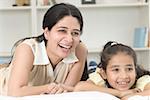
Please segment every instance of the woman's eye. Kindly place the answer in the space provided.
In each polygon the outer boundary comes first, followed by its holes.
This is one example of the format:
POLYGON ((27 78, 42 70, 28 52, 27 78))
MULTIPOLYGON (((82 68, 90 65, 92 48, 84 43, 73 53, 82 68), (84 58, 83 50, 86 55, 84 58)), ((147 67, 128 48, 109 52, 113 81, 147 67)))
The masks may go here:
POLYGON ((80 36, 80 32, 72 32, 72 34, 71 32, 72 36, 80 36))
POLYGON ((62 29, 57 31, 60 32, 66 33, 67 31, 62 29))

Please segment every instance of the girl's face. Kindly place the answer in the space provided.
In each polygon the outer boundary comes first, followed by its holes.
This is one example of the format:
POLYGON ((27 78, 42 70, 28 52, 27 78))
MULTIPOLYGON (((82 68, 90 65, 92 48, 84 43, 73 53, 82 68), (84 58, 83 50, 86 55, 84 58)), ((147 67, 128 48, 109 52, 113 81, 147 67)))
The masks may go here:
POLYGON ((131 88, 135 82, 136 74, 133 58, 130 56, 124 53, 118 53, 117 55, 111 56, 113 57, 109 60, 106 70, 106 78, 108 82, 110 85, 111 86, 115 89, 120 90, 127 90, 131 88))
POLYGON ((70 52, 75 50, 76 46, 79 44, 80 38, 80 33, 81 35, 80 29, 80 25, 78 21, 75 17, 70 16, 66 16, 60 20, 53 26, 51 30, 47 30, 49 29, 47 27, 44 31, 45 38, 49 41, 47 41, 47 51, 48 55, 54 56, 51 58, 56 58, 57 60, 57 58, 61 59, 67 57, 70 53, 70 52))

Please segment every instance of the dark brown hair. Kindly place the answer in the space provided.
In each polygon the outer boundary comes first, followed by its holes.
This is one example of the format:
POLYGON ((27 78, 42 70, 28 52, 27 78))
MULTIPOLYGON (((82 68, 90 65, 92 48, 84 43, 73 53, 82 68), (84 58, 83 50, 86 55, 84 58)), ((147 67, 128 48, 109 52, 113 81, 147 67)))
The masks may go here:
MULTIPOLYGON (((105 71, 106 71, 109 60, 115 55, 119 52, 122 52, 132 57, 134 62, 136 73, 136 79, 137 79, 144 75, 150 75, 150 71, 148 71, 142 68, 141 66, 137 65, 137 57, 135 51, 130 47, 126 45, 119 43, 118 43, 114 41, 110 41, 106 43, 100 55, 100 62, 98 66, 99 67, 103 69, 105 71)), ((106 79, 106 85, 107 83, 108 87, 111 87, 107 81, 106 79)))

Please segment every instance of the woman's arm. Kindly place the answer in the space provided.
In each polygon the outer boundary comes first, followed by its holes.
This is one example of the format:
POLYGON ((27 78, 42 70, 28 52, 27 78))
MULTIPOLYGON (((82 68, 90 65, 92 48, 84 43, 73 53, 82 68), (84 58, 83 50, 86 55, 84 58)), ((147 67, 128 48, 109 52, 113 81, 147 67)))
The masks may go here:
MULTIPOLYGON (((87 49, 85 45, 81 42, 80 43, 77 47, 75 52, 77 57, 79 60, 78 62, 74 64, 71 70, 68 75, 67 80, 66 78, 65 84, 69 86, 74 86, 80 81, 85 65, 85 64, 87 57, 87 49)), ((72 89, 70 88, 71 90, 68 91, 72 91, 72 89)))
POLYGON ((13 59, 11 65, 12 63, 12 69, 10 74, 10 78, 8 82, 8 95, 13 96, 19 96, 32 95, 44 93, 47 91, 48 91, 48 85, 42 86, 35 86, 37 87, 30 86, 26 86, 28 85, 29 75, 31 70, 33 66, 33 61, 34 57, 31 49, 28 45, 24 44, 20 44, 22 45, 19 45, 16 49, 13 59))

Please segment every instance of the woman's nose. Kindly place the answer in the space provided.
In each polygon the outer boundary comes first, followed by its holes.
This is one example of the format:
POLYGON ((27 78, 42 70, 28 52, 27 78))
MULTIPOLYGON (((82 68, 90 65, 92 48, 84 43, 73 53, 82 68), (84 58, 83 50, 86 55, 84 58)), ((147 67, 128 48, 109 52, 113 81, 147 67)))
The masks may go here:
POLYGON ((68 32, 67 37, 66 35, 66 40, 69 42, 73 42, 73 37, 71 33, 72 32, 68 32))

